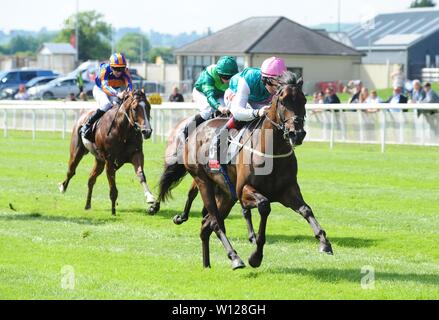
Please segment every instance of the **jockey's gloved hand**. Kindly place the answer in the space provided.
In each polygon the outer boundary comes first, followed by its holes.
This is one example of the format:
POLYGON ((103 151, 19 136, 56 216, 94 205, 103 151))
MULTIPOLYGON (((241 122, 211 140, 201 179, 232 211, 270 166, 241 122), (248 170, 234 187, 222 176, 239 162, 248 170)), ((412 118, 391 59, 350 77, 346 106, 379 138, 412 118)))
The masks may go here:
POLYGON ((229 111, 229 109, 223 106, 219 106, 221 107, 218 107, 218 111, 222 113, 220 114, 227 114, 229 111))
POLYGON ((123 100, 124 96, 124 92, 120 92, 117 94, 117 98, 121 100, 123 100))
POLYGON ((268 113, 268 108, 269 110, 270 106, 265 106, 261 108, 258 111, 258 113, 259 117, 263 117, 264 116, 268 113))

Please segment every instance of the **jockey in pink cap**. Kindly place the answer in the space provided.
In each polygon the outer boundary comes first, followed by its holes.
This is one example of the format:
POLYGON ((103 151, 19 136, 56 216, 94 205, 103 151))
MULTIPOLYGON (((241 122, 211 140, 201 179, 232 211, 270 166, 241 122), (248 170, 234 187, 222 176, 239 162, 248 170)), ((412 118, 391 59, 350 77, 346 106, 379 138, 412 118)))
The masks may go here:
POLYGON ((233 116, 213 139, 209 154, 209 166, 212 171, 219 171, 220 167, 219 152, 220 142, 220 138, 224 131, 228 129, 240 129, 247 123, 265 115, 270 105, 273 96, 276 92, 279 83, 279 79, 287 69, 284 59, 272 57, 265 60, 262 64, 261 68, 246 68, 240 73, 231 78, 228 89, 226 90, 224 98, 226 106, 229 108, 233 116))

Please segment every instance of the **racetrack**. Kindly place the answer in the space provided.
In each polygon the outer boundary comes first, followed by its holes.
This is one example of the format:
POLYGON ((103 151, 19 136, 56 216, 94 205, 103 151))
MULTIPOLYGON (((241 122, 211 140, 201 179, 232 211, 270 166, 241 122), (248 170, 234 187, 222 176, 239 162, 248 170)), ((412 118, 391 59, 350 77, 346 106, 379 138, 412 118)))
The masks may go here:
MULTIPOLYGON (((335 256, 318 254, 318 244, 305 220, 287 209, 275 204, 268 221, 265 255, 261 268, 232 271, 225 252, 214 235, 211 239, 211 270, 202 269, 200 230, 200 200, 196 200, 191 219, 182 226, 175 226, 170 219, 182 209, 190 182, 189 177, 174 191, 174 201, 162 205, 162 210, 155 216, 146 216, 142 190, 131 166, 126 166, 117 173, 119 195, 118 216, 111 217, 107 181, 104 173, 95 186, 92 211, 84 212, 87 176, 92 166, 92 156, 87 156, 80 165, 65 195, 58 193, 57 183, 63 180, 67 167, 69 141, 59 139, 58 134, 38 133, 38 140, 32 141, 29 133, 10 132, 10 137, 0 139, 0 299, 300 299, 439 299, 439 149, 408 146, 388 146, 384 155, 379 152, 379 146, 365 145, 338 145, 331 151, 326 144, 306 143, 296 151, 299 162, 299 181, 306 201, 310 204, 332 243, 335 256), (372 275, 369 267, 364 275, 361 271, 364 266, 374 267, 375 285, 361 277, 372 275), (66 283, 66 273, 75 276, 73 280, 66 283)), ((226 222, 227 233, 241 257, 246 260, 254 248, 248 243, 245 222, 237 205, 226 222)), ((146 173, 150 186, 156 187, 162 167, 164 144, 145 143, 146 173)), ((254 223, 259 224, 258 213, 253 211, 254 223)))

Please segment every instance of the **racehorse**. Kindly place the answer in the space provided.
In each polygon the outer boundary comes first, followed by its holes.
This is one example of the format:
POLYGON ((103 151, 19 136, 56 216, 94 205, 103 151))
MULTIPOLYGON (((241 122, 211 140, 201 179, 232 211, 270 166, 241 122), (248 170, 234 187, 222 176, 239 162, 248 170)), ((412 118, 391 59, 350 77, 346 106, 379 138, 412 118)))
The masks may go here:
POLYGON ((67 178, 58 186, 61 193, 66 192, 69 182, 74 175, 77 167, 84 155, 90 152, 95 156, 95 163, 88 180, 88 191, 85 210, 91 209, 92 192, 97 178, 105 168, 110 188, 110 197, 112 204, 112 215, 116 215, 116 202, 118 194, 115 177, 116 171, 126 163, 132 163, 136 174, 144 188, 144 193, 148 204, 155 204, 155 199, 148 187, 144 171, 143 139, 149 139, 152 133, 150 122, 150 115, 151 107, 143 90, 136 90, 129 92, 125 92, 124 97, 119 106, 115 106, 103 115, 96 126, 93 133, 94 143, 81 137, 79 130, 93 111, 89 111, 80 117, 73 129, 70 147, 70 157, 68 165, 67 178))
MULTIPOLYGON (((203 218, 200 236, 202 241, 204 267, 210 267, 209 241, 211 233, 215 232, 225 248, 234 269, 243 268, 245 265, 232 246, 226 235, 224 222, 236 201, 235 196, 240 202, 250 233, 252 233, 251 210, 257 207, 261 218, 258 233, 256 237, 256 249, 249 258, 249 264, 257 269, 262 263, 267 220, 271 210, 271 203, 278 202, 302 215, 311 226, 315 236, 320 242, 320 252, 333 254, 332 247, 324 231, 315 218, 312 210, 303 199, 297 179, 298 167, 294 151, 295 146, 301 145, 306 134, 304 128, 306 99, 302 91, 303 81, 290 72, 286 72, 280 80, 280 84, 265 117, 259 119, 255 126, 255 130, 248 130, 242 139, 250 142, 251 147, 244 143, 234 163, 225 165, 225 170, 234 189, 231 188, 225 176, 217 173, 211 173, 206 164, 196 157, 211 144, 212 132, 224 125, 225 120, 217 119, 202 124, 195 133, 191 133, 181 156, 175 157, 175 151, 166 155, 165 169, 160 181, 159 201, 164 201, 188 172, 193 178, 204 202, 205 217, 203 218), (272 170, 262 175, 256 174, 262 163, 272 162, 272 170), (247 159, 250 152, 250 161, 247 159)), ((191 191, 196 195, 194 185, 191 191)))

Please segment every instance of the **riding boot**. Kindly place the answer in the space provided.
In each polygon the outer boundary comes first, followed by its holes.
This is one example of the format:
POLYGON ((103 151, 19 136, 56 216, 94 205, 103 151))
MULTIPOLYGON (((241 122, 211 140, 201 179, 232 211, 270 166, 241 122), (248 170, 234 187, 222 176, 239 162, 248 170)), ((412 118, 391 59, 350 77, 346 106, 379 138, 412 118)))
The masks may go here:
POLYGON ((227 151, 227 147, 225 151, 221 149, 221 138, 226 132, 228 135, 228 131, 229 129, 228 124, 225 124, 213 138, 210 146, 209 153, 209 168, 210 168, 212 172, 217 172, 220 170, 221 164, 221 159, 222 159, 226 158, 224 156, 227 151))
POLYGON ((89 118, 87 122, 82 126, 81 131, 81 135, 87 139, 89 140, 90 138, 91 133, 93 124, 102 117, 105 113, 106 112, 99 109, 97 109, 95 113, 90 117, 89 118))
POLYGON ((187 140, 187 139, 189 135, 189 128, 191 127, 196 129, 199 125, 206 121, 206 120, 202 118, 200 114, 196 114, 192 119, 188 121, 183 131, 185 140, 187 140))

